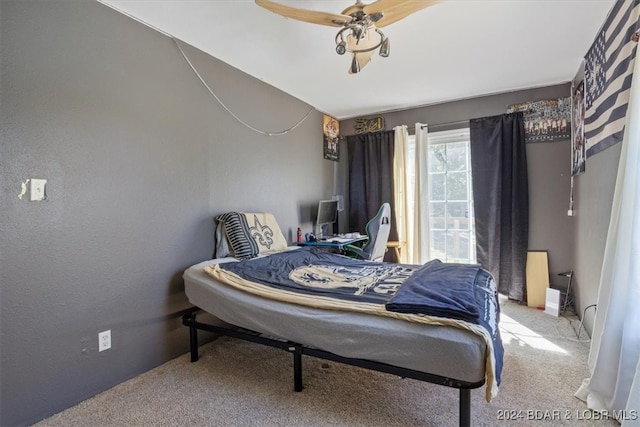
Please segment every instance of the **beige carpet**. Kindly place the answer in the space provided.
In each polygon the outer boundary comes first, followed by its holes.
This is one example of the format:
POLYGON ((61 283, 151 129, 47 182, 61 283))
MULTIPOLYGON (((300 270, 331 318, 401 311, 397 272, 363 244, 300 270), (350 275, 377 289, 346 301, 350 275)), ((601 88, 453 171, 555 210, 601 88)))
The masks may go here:
MULTIPOLYGON (((303 379, 305 388, 300 394, 292 391, 292 355, 279 350, 228 338, 221 338, 200 348, 200 361, 191 364, 186 354, 43 421, 36 426, 383 426, 455 426, 458 422, 458 390, 303 356, 303 379)), ((505 352, 503 379, 498 396, 490 403, 484 402, 484 387, 472 391, 472 424, 480 426, 535 426, 546 425, 619 426, 611 420, 593 420, 593 415, 573 394, 587 374, 588 343, 577 341, 578 321, 554 317, 534 309, 504 301, 501 326, 505 352)))

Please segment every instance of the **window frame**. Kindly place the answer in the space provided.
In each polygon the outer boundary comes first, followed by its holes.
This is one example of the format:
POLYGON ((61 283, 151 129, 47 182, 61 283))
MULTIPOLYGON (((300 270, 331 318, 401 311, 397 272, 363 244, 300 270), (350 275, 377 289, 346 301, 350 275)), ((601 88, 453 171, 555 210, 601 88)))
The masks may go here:
MULTIPOLYGON (((448 170, 446 160, 444 164, 444 171, 433 171, 432 167, 428 169, 429 181, 429 199, 428 203, 430 216, 429 224, 430 228, 430 256, 439 258, 444 262, 467 263, 477 263, 476 247, 475 224, 472 177, 470 155, 470 131, 468 127, 458 129, 428 133, 429 166, 432 166, 431 161, 432 147, 436 145, 443 145, 446 153, 449 144, 465 143, 466 153, 464 170, 448 170), (466 173, 466 199, 450 199, 447 187, 447 178, 454 173, 466 173), (449 234, 461 233, 468 233, 468 241, 467 258, 456 257, 449 253, 449 234), (449 226, 449 203, 466 203, 466 227, 457 227, 449 226), (444 177, 443 200, 435 200, 431 199, 433 179, 437 174, 444 177), (440 203, 444 204, 443 227, 434 228, 434 220, 431 215, 433 204, 440 203), (444 232, 444 253, 435 247, 434 232, 444 232)), ((407 142, 408 152, 411 164, 415 157, 415 134, 410 134, 407 142)), ((415 169, 411 167, 413 175, 411 179, 415 182, 415 169)), ((411 204, 418 203, 414 199, 411 204)))

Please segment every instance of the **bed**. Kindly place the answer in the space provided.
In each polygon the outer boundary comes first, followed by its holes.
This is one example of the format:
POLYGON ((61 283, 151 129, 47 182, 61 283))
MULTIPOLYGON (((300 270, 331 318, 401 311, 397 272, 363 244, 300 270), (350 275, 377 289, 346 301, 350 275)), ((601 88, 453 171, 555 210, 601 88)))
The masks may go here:
MULTIPOLYGON (((193 265, 184 272, 185 292, 194 307, 183 316, 183 323, 190 328, 192 362, 198 359, 198 330, 213 332, 283 349, 293 354, 294 362, 293 382, 295 391, 302 391, 302 355, 308 355, 460 389, 459 416, 460 425, 470 425, 470 390, 486 385, 485 397, 488 402, 497 394, 502 366, 502 346, 498 332, 499 308, 494 282, 490 275, 478 266, 473 269, 474 295, 481 299, 482 321, 466 318, 465 307, 456 306, 454 311, 436 312, 416 312, 411 285, 435 278, 450 280, 460 274, 456 266, 452 277, 448 264, 435 261, 419 266, 362 261, 312 248, 288 247, 272 214, 230 213, 218 217, 216 258, 193 265), (225 322, 228 326, 202 322, 196 316, 205 311, 225 322), (278 277, 275 270, 284 270, 284 277, 278 277), (245 248, 248 239, 253 249, 245 248), (411 309, 406 309, 408 294, 411 309), (258 242, 271 242, 264 247, 258 242)), ((434 304, 441 309, 439 290, 434 304)), ((457 294, 462 290, 447 284, 457 294)))

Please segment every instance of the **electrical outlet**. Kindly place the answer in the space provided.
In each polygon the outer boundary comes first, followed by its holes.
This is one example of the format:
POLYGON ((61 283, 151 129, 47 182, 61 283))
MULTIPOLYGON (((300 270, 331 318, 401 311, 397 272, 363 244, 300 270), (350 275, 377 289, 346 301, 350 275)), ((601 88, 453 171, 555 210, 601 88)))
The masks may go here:
POLYGON ((106 350, 111 348, 111 333, 110 329, 102 332, 101 331, 98 335, 98 348, 99 352, 106 350))

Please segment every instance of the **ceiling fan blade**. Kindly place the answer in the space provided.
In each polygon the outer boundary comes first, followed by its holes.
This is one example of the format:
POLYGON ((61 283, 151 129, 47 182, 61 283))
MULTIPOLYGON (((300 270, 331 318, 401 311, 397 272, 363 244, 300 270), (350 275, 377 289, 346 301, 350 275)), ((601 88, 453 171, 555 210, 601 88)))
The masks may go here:
POLYGON ((268 0, 255 0, 256 4, 272 12, 280 15, 289 18, 310 23, 329 26, 340 27, 352 21, 352 16, 300 9, 284 5, 268 0))
POLYGON ((368 14, 378 13, 382 13, 383 17, 376 22, 376 26, 379 28, 392 24, 418 11, 441 2, 443 0, 407 0, 403 1, 395 0, 379 0, 363 7, 363 11, 368 14))

